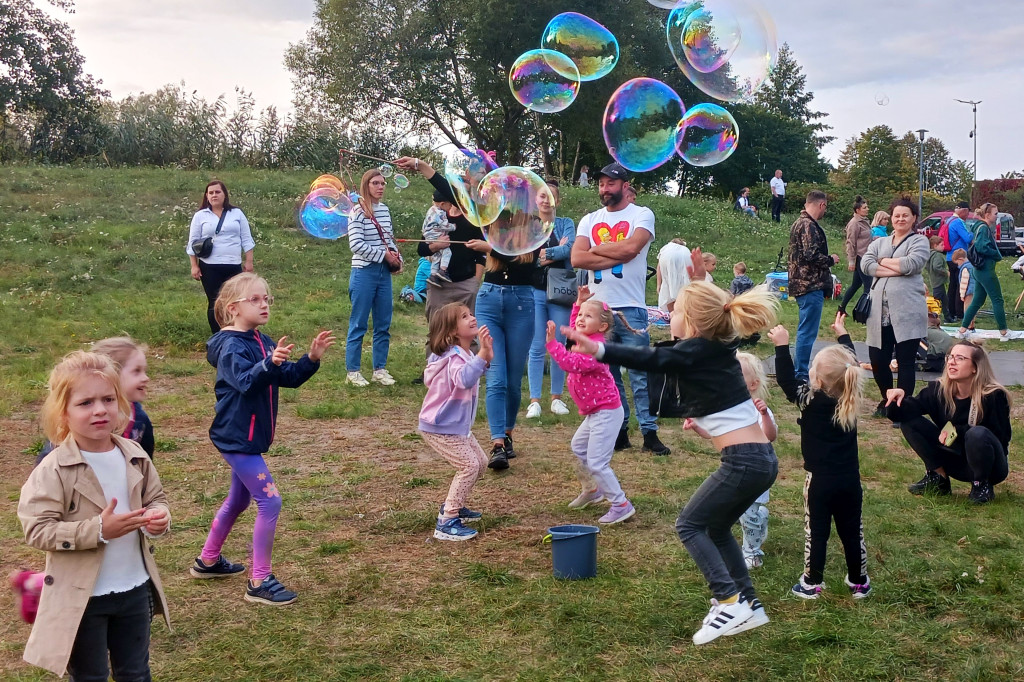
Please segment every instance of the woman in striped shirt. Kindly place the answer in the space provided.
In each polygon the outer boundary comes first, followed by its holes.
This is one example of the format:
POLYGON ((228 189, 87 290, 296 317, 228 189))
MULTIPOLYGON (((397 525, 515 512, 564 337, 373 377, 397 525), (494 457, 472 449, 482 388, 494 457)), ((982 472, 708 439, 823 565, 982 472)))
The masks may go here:
POLYGON ((351 312, 346 347, 347 382, 355 386, 365 386, 369 383, 360 371, 363 339, 368 327, 368 319, 372 312, 374 326, 372 348, 373 373, 370 380, 385 385, 393 385, 395 381, 386 368, 390 342, 390 326, 393 308, 391 274, 389 266, 400 266, 401 262, 396 244, 389 209, 382 201, 387 182, 379 170, 372 169, 363 174, 360 186, 361 199, 349 223, 348 238, 353 255, 349 286, 351 312))

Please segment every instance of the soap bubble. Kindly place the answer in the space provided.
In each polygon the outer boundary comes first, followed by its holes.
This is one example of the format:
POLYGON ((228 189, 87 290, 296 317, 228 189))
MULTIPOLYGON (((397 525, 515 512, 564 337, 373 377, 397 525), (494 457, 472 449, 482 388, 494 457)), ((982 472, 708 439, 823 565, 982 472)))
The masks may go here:
POLYGON ((694 85, 707 94, 717 99, 730 102, 749 102, 767 79, 777 60, 778 52, 776 31, 774 21, 761 7, 746 0, 701 0, 690 4, 681 3, 672 10, 666 23, 666 33, 670 49, 678 67, 694 85), (687 46, 687 26, 694 33, 692 47, 687 46), (701 48, 700 36, 707 38, 708 49, 701 48), (691 60, 701 68, 712 70, 705 72, 695 67, 691 60), (703 27, 710 27, 711 31, 700 32, 703 27), (718 35, 717 30, 721 30, 728 35, 718 35), (728 53, 727 60, 719 58, 728 53), (714 29, 717 25, 728 29, 714 29))
POLYGON ((334 175, 328 174, 324 174, 315 179, 310 186, 310 192, 322 188, 332 188, 342 193, 346 189, 343 181, 334 175))
POLYGON ((553 229, 555 214, 553 192, 540 176, 528 169, 516 166, 505 166, 489 172, 480 183, 479 191, 482 213, 494 216, 490 223, 482 226, 484 236, 495 251, 508 256, 515 256, 532 252, 547 242, 553 229))
POLYGON ((378 169, 383 177, 390 178, 394 173, 394 168, 391 164, 384 163, 379 166, 378 169))
POLYGON ((456 154, 445 160, 444 175, 451 186, 456 202, 468 221, 477 226, 482 227, 495 219, 496 215, 481 215, 479 206, 479 185, 486 175, 497 168, 495 162, 482 150, 459 149, 456 154))
POLYGON ((580 85, 580 74, 575 64, 566 55, 550 50, 530 50, 519 57, 512 66, 509 73, 509 86, 516 100, 528 109, 542 113, 552 113, 562 111, 572 104, 578 93, 580 85))
MULTIPOLYGON (((601 78, 613 70, 619 58, 619 45, 614 35, 605 27, 587 16, 574 12, 566 12, 556 16, 549 22, 542 36, 541 47, 547 50, 555 51, 568 57, 578 69, 578 79, 582 81, 591 81, 601 78)), ((566 78, 574 78, 574 71, 566 70, 557 62, 551 62, 552 67, 566 78)))
POLYGON ((410 182, 406 176, 399 173, 394 175, 393 180, 395 191, 398 191, 409 187, 410 182))
POLYGON ((879 92, 875 94, 875 99, 876 103, 880 106, 887 106, 890 101, 888 95, 883 92, 879 92))
POLYGON ((628 169, 639 172, 649 171, 663 164, 675 155, 682 138, 682 120, 685 108, 679 95, 666 84, 651 78, 637 78, 624 83, 610 98, 604 114, 603 127, 605 142, 612 157, 628 169))
POLYGON ((335 240, 347 234, 349 219, 349 215, 354 208, 348 195, 332 187, 324 187, 311 191, 300 206, 298 220, 303 229, 312 236, 317 238, 335 240))
POLYGON ((727 159, 737 148, 739 133, 737 124, 730 112, 715 104, 703 103, 690 108, 686 113, 683 120, 684 130, 679 152, 683 159, 694 166, 711 166, 727 159))
MULTIPOLYGON (((654 6, 663 9, 674 9, 679 3, 680 5, 680 0, 648 0, 649 3, 654 6)), ((689 2, 684 2, 684 6, 690 4, 689 2)))

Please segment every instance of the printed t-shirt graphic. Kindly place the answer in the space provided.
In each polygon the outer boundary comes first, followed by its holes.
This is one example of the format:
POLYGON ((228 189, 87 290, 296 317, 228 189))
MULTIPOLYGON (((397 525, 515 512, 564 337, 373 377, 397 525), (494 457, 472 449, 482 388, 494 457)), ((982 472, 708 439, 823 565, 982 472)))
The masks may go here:
POLYGON ((627 308, 646 308, 645 294, 648 251, 655 232, 655 216, 649 208, 632 204, 618 211, 610 211, 605 207, 583 217, 577 229, 577 239, 585 238, 591 245, 620 242, 631 238, 638 228, 648 232, 651 236, 637 255, 630 261, 617 265, 610 269, 611 276, 606 272, 595 272, 591 280, 591 290, 597 299, 608 304, 612 309, 627 308))

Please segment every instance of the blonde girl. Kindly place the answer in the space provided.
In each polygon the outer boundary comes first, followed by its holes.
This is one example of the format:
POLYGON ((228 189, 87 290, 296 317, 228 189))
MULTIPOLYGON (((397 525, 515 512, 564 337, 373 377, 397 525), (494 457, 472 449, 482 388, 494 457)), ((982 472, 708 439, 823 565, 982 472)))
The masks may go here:
POLYGON ((740 547, 730 529, 749 506, 774 482, 779 468, 775 453, 760 425, 760 416, 751 398, 735 353, 739 338, 751 335, 774 324, 777 299, 761 286, 735 297, 705 281, 704 261, 699 248, 692 251, 691 283, 681 289, 671 314, 670 329, 679 341, 672 347, 639 347, 595 341, 577 330, 565 328, 566 336, 576 342, 575 351, 591 355, 609 364, 641 370, 676 373, 686 377, 680 383, 682 412, 708 433, 715 447, 721 451, 721 466, 695 491, 675 522, 678 535, 706 579, 714 596, 711 608, 692 640, 700 646, 726 634, 733 634, 765 624, 769 620, 753 588, 740 547))
POLYGON ((111 671, 115 680, 149 679, 150 622, 155 611, 167 617, 167 608, 155 560, 146 537, 161 537, 171 525, 166 496, 152 462, 138 444, 118 435, 128 420, 129 410, 114 362, 104 354, 73 351, 51 371, 41 417, 45 435, 58 446, 31 474, 21 491, 18 513, 28 544, 46 552, 46 575, 35 622, 24 653, 24 660, 61 676, 69 672, 72 679, 107 679, 111 671))
POLYGON ((816 599, 824 587, 823 580, 827 546, 833 520, 844 549, 847 568, 845 582, 855 600, 863 598, 871 593, 862 523, 862 499, 857 438, 857 415, 863 394, 863 377, 849 336, 844 326, 845 314, 838 312, 832 327, 840 344, 827 347, 814 356, 807 382, 797 379, 789 348, 789 333, 781 324, 770 331, 769 338, 776 344, 776 377, 787 398, 801 409, 801 447, 806 473, 804 489, 805 511, 805 564, 802 576, 792 589, 793 594, 804 599, 816 599))

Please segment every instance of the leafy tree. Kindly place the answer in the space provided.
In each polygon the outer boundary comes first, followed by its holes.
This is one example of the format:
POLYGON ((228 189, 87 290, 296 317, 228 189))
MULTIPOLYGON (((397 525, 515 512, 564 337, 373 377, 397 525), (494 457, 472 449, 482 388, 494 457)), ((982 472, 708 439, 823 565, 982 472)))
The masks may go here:
POLYGON ((849 184, 861 191, 880 194, 904 191, 917 185, 913 168, 906 163, 906 154, 905 149, 889 126, 881 125, 870 128, 858 136, 849 139, 840 156, 837 177, 844 184, 849 184))
POLYGON ((768 79, 755 96, 755 103, 786 118, 797 120, 807 125, 813 132, 819 149, 836 138, 822 134, 832 128, 820 121, 828 114, 810 109, 814 94, 806 89, 806 77, 787 42, 779 48, 777 63, 768 79))

